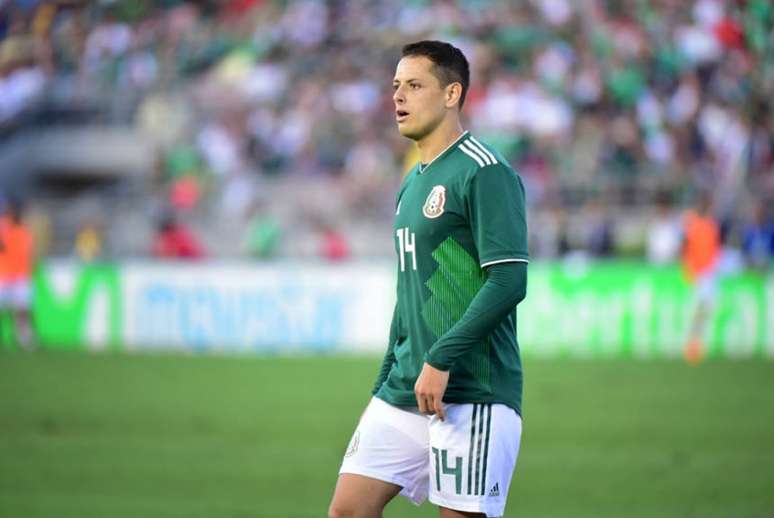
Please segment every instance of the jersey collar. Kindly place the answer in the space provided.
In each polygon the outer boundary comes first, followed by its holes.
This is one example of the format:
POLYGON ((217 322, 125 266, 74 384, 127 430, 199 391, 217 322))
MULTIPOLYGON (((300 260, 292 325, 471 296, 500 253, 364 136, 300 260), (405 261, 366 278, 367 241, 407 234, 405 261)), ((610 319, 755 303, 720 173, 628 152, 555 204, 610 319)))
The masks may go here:
POLYGON ((418 170, 419 174, 423 174, 433 163, 444 155, 449 151, 463 139, 469 132, 468 130, 465 130, 460 136, 451 143, 442 151, 427 164, 423 168, 421 163, 419 164, 419 168, 418 170))

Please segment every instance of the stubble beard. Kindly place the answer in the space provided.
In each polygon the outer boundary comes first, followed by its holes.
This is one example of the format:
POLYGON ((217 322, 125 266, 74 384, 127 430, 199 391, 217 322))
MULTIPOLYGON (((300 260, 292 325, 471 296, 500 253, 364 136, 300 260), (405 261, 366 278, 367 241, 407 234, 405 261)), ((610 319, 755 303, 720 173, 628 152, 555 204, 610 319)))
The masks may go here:
POLYGON ((416 142, 420 141, 432 133, 437 128, 438 128, 443 120, 443 117, 438 117, 437 119, 429 121, 420 127, 402 130, 398 125, 398 130, 401 135, 416 142))

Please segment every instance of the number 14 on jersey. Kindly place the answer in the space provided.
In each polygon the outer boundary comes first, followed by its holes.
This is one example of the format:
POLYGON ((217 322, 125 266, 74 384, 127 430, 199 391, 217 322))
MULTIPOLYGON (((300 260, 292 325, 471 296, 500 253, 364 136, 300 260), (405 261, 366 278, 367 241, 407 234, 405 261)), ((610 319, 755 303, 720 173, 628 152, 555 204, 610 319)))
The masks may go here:
POLYGON ((411 263, 413 271, 417 269, 416 254, 415 233, 409 232, 409 227, 407 227, 397 229, 396 234, 398 239, 400 270, 401 272, 405 271, 407 259, 406 258, 406 254, 411 254, 411 263))

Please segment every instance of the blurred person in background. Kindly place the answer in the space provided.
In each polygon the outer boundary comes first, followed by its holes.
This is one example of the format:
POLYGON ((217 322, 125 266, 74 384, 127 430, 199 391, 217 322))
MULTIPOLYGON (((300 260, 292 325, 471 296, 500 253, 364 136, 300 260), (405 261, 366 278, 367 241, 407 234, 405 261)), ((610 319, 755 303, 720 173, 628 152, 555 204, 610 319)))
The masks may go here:
POLYGON ((588 227, 587 248, 592 257, 601 258, 608 258, 612 256, 616 250, 615 233, 614 223, 605 202, 601 199, 595 199, 590 202, 585 209, 588 227))
POLYGON ((718 265, 721 255, 720 225, 712 212, 712 197, 706 192, 700 195, 694 207, 686 212, 683 218, 683 237, 682 260, 685 273, 689 282, 694 286, 695 305, 690 323, 689 334, 684 350, 684 357, 690 364, 701 362, 705 353, 703 342, 703 335, 714 304, 717 289, 718 275, 718 265))
POLYGON ((13 200, 7 202, 0 220, 0 307, 2 314, 0 321, 0 339, 14 337, 26 350, 33 347, 33 329, 31 312, 32 298, 32 289, 31 276, 33 268, 34 250, 32 235, 23 220, 23 210, 19 201, 13 200))
POLYGON ((38 258, 42 258, 48 256, 53 238, 53 232, 51 220, 48 211, 41 207, 29 206, 25 210, 24 219, 31 233, 34 247, 33 257, 38 258))
POLYGON ((158 258, 165 259, 181 259, 192 260, 204 258, 205 256, 204 248, 191 230, 185 225, 178 220, 174 214, 170 212, 164 215, 159 221, 155 238, 153 245, 153 255, 158 258))
POLYGON ((326 219, 322 218, 318 219, 317 230, 320 238, 319 251, 319 256, 322 258, 332 262, 344 261, 351 257, 351 249, 346 234, 337 229, 336 225, 326 219))
POLYGON ((83 223, 76 236, 74 246, 75 255, 83 262, 92 262, 99 259, 103 253, 103 240, 102 227, 100 223, 93 219, 86 219, 83 223))
POLYGON ((670 194, 662 191, 657 198, 656 216, 649 225, 647 239, 647 259, 651 264, 660 265, 671 264, 678 260, 681 245, 682 233, 679 216, 675 214, 670 194))
MULTIPOLYGON (((43 96, 51 67, 51 45, 41 36, 44 29, 40 23, 28 27, 28 16, 20 9, 9 8, 5 33, 0 38, 0 126, 23 114, 31 106, 43 96), (40 26, 40 30, 32 31, 40 26)), ((0 2, 0 15, 4 14, 2 2, 0 2)))
POLYGON ((246 231, 243 238, 243 246, 246 252, 251 258, 260 259, 269 259, 276 257, 282 237, 282 227, 278 218, 269 213, 267 205, 263 200, 258 199, 254 201, 248 212, 248 221, 246 231))
POLYGON ((772 263, 774 256, 774 214, 771 209, 771 205, 764 202, 760 202, 755 209, 754 215, 752 221, 743 229, 743 253, 748 266, 757 270, 766 270, 772 263))

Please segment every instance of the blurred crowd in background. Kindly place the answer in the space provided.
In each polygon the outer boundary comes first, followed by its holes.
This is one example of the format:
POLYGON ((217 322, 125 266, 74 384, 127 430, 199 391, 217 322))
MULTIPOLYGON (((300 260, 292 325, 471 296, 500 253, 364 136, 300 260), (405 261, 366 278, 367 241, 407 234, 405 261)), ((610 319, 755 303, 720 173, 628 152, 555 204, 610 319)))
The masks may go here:
MULTIPOLYGON (((396 133, 390 83, 402 44, 421 39, 444 39, 463 49, 471 64, 472 82, 465 108, 466 128, 502 152, 524 179, 528 194, 531 254, 538 259, 572 256, 646 258, 659 263, 673 262, 679 255, 682 212, 703 194, 710 195, 725 247, 753 266, 769 266, 774 252, 774 79, 774 4, 769 0, 708 0, 338 1, 78 1, 0 0, 0 139, 56 127, 127 128, 148 144, 152 158, 139 186, 122 192, 115 203, 95 189, 93 172, 68 187, 24 193, 42 255, 74 255, 90 260, 154 255, 160 257, 324 257, 330 259, 389 256, 394 197, 402 175, 419 157, 411 143, 396 133)), ((63 167, 64 178, 78 178, 79 172, 63 167)))

